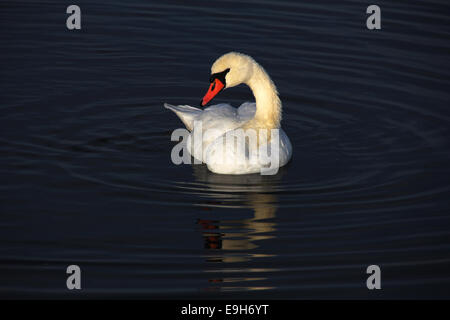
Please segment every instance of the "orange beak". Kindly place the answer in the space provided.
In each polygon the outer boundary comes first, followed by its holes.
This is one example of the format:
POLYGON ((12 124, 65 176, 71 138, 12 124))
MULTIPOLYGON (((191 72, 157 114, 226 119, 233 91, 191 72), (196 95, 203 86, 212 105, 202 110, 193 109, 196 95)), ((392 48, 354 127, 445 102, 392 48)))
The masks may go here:
POLYGON ((201 102, 201 106, 203 107, 214 98, 217 94, 223 90, 225 86, 223 82, 217 78, 212 81, 210 86, 207 92, 203 98, 201 102))

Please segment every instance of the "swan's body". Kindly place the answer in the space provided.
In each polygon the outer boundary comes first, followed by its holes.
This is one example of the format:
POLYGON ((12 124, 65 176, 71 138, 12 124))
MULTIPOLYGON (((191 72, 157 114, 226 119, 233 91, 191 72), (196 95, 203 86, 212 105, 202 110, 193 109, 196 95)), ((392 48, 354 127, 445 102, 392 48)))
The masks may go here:
POLYGON ((220 57, 213 65, 211 69, 213 77, 217 76, 218 80, 211 80, 211 86, 201 105, 205 104, 223 89, 235 86, 241 83, 247 84, 251 89, 255 97, 256 103, 244 103, 237 109, 227 104, 220 104, 211 106, 203 110, 185 105, 176 106, 165 104, 165 107, 175 112, 191 133, 187 142, 188 150, 193 157, 207 164, 208 169, 216 173, 227 174, 243 174, 260 172, 271 165, 257 160, 261 153, 269 150, 270 157, 275 157, 276 168, 283 166, 289 161, 292 155, 292 147, 288 137, 280 127, 281 115, 281 105, 276 88, 265 70, 250 57, 239 53, 231 52, 220 57), (248 140, 239 140, 235 137, 235 143, 230 144, 224 143, 225 138, 236 135, 240 132, 251 132, 256 132, 257 141, 256 148, 250 148, 248 140), (201 143, 193 142, 200 133, 201 143))

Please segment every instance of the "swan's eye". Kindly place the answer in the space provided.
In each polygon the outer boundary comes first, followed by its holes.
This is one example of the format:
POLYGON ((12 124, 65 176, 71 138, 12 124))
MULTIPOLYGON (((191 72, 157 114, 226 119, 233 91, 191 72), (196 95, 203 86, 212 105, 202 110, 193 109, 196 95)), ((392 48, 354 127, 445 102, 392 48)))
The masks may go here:
POLYGON ((218 73, 216 73, 212 74, 210 78, 210 82, 212 82, 216 79, 218 79, 223 83, 225 84, 225 78, 226 74, 230 71, 230 68, 228 68, 223 71, 218 73))

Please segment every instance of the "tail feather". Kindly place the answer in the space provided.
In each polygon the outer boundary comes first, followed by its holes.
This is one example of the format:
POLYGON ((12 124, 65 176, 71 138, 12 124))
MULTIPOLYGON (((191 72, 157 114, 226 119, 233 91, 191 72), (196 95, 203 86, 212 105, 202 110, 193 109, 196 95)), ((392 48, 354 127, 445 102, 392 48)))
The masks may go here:
POLYGON ((188 130, 192 131, 195 119, 202 113, 202 110, 197 108, 186 105, 179 105, 177 106, 166 103, 164 103, 164 107, 173 111, 180 119, 184 124, 188 130))

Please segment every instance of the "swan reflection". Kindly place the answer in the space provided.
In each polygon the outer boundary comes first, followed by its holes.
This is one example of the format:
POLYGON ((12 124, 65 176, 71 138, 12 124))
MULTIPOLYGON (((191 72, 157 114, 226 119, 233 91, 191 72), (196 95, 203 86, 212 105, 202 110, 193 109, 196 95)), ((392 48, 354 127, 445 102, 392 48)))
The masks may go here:
POLYGON ((236 285, 241 282, 248 283, 244 286, 222 287, 215 289, 226 290, 262 290, 271 288, 252 284, 266 279, 263 275, 268 272, 277 271, 272 268, 265 268, 257 258, 269 258, 275 256, 264 249, 265 242, 275 238, 276 226, 277 199, 276 192, 279 191, 279 187, 284 170, 273 176, 265 176, 257 174, 247 175, 221 175, 210 172, 206 166, 193 166, 197 190, 201 191, 202 199, 198 205, 206 212, 197 221, 204 240, 204 247, 206 251, 206 260, 210 266, 205 272, 222 275, 218 278, 210 279, 210 283, 232 283, 236 285), (223 277, 228 273, 233 277, 223 277), (246 265, 240 267, 241 263, 246 265))

